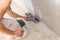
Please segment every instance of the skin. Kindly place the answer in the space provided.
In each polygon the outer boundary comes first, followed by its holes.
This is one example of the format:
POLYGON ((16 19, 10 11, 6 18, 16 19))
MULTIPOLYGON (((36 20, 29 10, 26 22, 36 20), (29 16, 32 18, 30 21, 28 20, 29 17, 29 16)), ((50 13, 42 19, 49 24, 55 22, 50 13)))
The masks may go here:
POLYGON ((25 19, 29 17, 25 16, 23 16, 16 14, 18 13, 13 12, 11 8, 9 7, 6 12, 7 12, 7 13, 10 17, 17 18, 21 18, 25 19))
MULTIPOLYGON (((8 15, 14 18, 16 18, 20 17, 26 19, 28 17, 24 16, 18 15, 14 12, 12 11, 10 7, 11 1, 12 0, 0 0, 0 20, 1 21, 6 11, 8 14, 8 15)), ((18 37, 22 37, 24 31, 20 30, 17 30, 13 31, 6 28, 5 27, 1 22, 0 23, 0 33, 6 34, 9 35, 18 37)))
POLYGON ((1 16, 0 14, 0 21, 3 17, 3 16, 8 8, 9 8, 11 1, 9 0, 0 0, 0 12, 1 16), (5 5, 4 6, 4 4, 5 4, 5 5))

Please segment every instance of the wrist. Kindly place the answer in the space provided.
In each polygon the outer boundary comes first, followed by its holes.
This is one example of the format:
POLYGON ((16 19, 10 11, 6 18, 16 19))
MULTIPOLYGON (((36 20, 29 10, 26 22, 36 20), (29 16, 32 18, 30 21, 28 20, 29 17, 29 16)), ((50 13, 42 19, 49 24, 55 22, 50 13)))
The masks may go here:
POLYGON ((12 32, 11 33, 12 36, 16 36, 14 31, 12 32))
POLYGON ((7 33, 8 35, 15 36, 14 31, 11 31, 7 33))
POLYGON ((20 17, 24 19, 24 16, 22 16, 20 17))

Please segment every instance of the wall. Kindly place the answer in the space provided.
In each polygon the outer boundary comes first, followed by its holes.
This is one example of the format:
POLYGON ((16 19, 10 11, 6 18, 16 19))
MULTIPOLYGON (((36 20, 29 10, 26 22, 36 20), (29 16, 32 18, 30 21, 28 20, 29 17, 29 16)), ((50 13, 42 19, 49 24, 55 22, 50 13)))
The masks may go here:
POLYGON ((34 8, 36 14, 38 14, 40 10, 40 14, 41 12, 43 22, 52 30, 58 34, 60 35, 60 0, 32 0, 32 1, 34 8))

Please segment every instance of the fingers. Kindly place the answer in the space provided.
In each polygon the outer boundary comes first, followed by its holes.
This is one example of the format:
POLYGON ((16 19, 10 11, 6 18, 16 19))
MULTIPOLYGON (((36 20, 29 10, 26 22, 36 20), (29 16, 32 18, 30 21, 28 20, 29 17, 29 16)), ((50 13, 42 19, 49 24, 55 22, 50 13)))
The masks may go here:
POLYGON ((14 32, 15 36, 18 37, 22 37, 24 32, 23 30, 17 30, 15 31, 14 32))

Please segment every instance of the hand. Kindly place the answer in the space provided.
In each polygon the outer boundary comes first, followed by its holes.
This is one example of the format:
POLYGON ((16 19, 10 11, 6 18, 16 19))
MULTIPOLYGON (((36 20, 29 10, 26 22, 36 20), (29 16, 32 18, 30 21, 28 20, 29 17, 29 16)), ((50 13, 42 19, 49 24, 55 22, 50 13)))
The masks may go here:
POLYGON ((14 36, 18 37, 22 37, 24 32, 23 30, 17 30, 13 32, 14 36))

